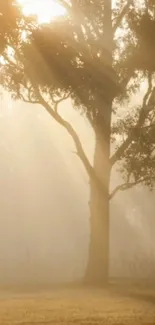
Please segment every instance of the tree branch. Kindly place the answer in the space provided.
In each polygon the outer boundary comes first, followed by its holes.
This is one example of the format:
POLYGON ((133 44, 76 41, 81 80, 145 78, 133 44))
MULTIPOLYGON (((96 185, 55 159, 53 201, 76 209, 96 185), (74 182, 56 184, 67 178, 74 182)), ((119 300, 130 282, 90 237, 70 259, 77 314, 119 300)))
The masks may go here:
POLYGON ((109 195, 109 200, 110 200, 120 191, 125 191, 123 190, 129 189, 138 184, 140 183, 134 182, 132 183, 124 183, 117 186, 109 195))
POLYGON ((25 98, 22 94, 20 94, 20 98, 23 102, 31 104, 40 104, 40 102, 38 101, 33 100, 35 101, 32 100, 29 100, 25 98))
POLYGON ((128 0, 126 4, 123 8, 119 16, 118 17, 116 22, 113 28, 113 32, 115 33, 117 29, 120 25, 129 8, 133 1, 134 0, 128 0))
POLYGON ((40 104, 39 101, 32 98, 31 97, 31 88, 27 87, 21 83, 20 85, 19 83, 19 89, 17 89, 17 93, 20 100, 21 99, 23 102, 31 104, 40 104), (27 97, 27 98, 25 97, 20 88, 20 86, 25 87, 28 92, 27 97))
POLYGON ((110 200, 120 191, 124 191, 128 189, 132 189, 131 188, 144 182, 147 177, 145 178, 141 178, 137 181, 133 182, 127 182, 119 185, 111 192, 109 196, 109 200, 110 200))
POLYGON ((84 150, 81 143, 79 138, 76 132, 69 122, 64 119, 59 115, 57 111, 57 107, 60 102, 60 101, 54 105, 54 110, 52 109, 51 108, 49 104, 42 98, 42 100, 40 97, 40 102, 44 107, 56 121, 66 129, 72 138, 75 144, 77 150, 77 154, 83 163, 84 166, 89 176, 92 176, 93 168, 90 163, 84 152, 84 150))
POLYGON ((52 98, 53 103, 55 104, 54 107, 55 112, 58 112, 58 105, 65 100, 66 100, 71 96, 71 92, 68 92, 68 94, 66 94, 61 98, 57 100, 54 100, 54 98, 52 98))
POLYGON ((124 152, 129 146, 135 137, 135 129, 142 127, 143 124, 148 113, 149 113, 152 106, 150 107, 151 102, 152 100, 152 96, 149 95, 153 94, 154 90, 152 88, 152 75, 150 75, 148 79, 148 89, 144 97, 142 107, 139 116, 138 120, 135 126, 131 131, 127 138, 126 139, 113 155, 110 159, 110 163, 111 167, 112 168, 115 163, 123 156, 124 152), (147 100, 149 99, 149 101, 147 100), (150 96, 150 99, 149 97, 150 96), (148 104, 147 102, 148 101, 148 104))
POLYGON ((50 105, 49 105, 47 101, 45 101, 39 90, 35 86, 36 97, 38 98, 39 102, 53 118, 53 119, 66 129, 69 134, 72 138, 74 142, 77 151, 76 153, 78 157, 79 157, 85 168, 90 178, 93 178, 99 188, 102 190, 103 194, 106 193, 106 189, 104 185, 101 181, 96 174, 85 153, 80 140, 76 132, 70 123, 60 116, 57 111, 57 107, 60 102, 63 101, 63 98, 57 102, 54 103, 54 108, 52 109, 50 105))

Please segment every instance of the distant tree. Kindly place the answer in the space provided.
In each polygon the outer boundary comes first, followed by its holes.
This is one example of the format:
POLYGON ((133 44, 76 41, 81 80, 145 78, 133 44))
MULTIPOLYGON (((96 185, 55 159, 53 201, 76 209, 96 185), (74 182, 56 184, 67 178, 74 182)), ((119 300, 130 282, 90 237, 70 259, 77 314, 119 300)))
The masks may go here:
POLYGON ((22 100, 28 103, 41 104, 58 123, 64 127, 71 136, 76 147, 77 153, 88 174, 90 182, 90 224, 91 232, 88 262, 85 277, 86 282, 94 284, 107 283, 109 271, 109 202, 119 190, 124 190, 132 187, 137 184, 143 184, 153 188, 155 176, 154 138, 155 124, 155 98, 154 77, 155 67, 154 63, 155 45, 154 35, 155 17, 155 0, 144 0, 140 2, 136 0, 117 0, 113 3, 109 0, 69 0, 58 0, 66 9, 66 16, 48 25, 37 25, 35 19, 25 18, 21 13, 20 9, 15 5, 15 1, 1 0, 0 11, 0 26, 1 30, 0 39, 1 55, 5 64, 2 65, 3 74, 2 81, 3 87, 12 93, 13 98, 22 100), (94 131, 95 143, 94 162, 92 166, 84 151, 81 141, 72 125, 59 114, 58 107, 59 103, 70 97, 75 108, 86 115, 94 131), (120 165, 120 169, 124 178, 124 182, 110 192, 110 177, 112 169, 116 164, 120 165), (132 95, 138 93, 143 83, 146 83, 146 89, 141 105, 129 105, 132 95), (8 3, 10 12, 13 18, 8 26, 8 13, 2 5, 8 3), (120 106, 127 106, 124 115, 119 117, 120 106), (110 152, 111 142, 116 149, 111 156, 110 152), (7 50, 11 48, 13 52, 7 50))

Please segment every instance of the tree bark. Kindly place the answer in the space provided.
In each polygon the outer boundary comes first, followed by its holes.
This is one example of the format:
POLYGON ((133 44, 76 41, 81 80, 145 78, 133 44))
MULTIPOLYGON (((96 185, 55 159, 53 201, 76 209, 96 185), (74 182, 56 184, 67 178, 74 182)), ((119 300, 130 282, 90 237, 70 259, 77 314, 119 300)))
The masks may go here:
MULTIPOLYGON (((111 80, 111 88, 109 85, 109 91, 106 95, 104 101, 96 95, 96 104, 97 114, 94 128, 96 144, 94 156, 94 172, 101 181, 103 185, 103 189, 97 185, 94 179, 90 179, 90 237, 88 261, 85 276, 85 282, 86 282, 92 285, 103 285, 107 284, 109 275, 109 194, 110 172, 111 171, 110 164, 110 144, 111 122, 112 109, 113 95, 111 91, 113 84, 113 80, 111 80)), ((110 69, 112 69, 113 38, 112 17, 112 0, 104 0, 104 17, 103 19, 104 23, 103 46, 105 49, 107 54, 107 58, 103 57, 110 69)))
POLYGON ((109 267, 109 194, 110 172, 110 135, 111 113, 111 104, 108 108, 108 112, 106 120, 106 131, 104 127, 105 125, 105 117, 103 125, 101 122, 102 117, 100 117, 100 126, 99 124, 95 131, 96 137, 96 143, 94 157, 94 170, 95 172, 102 182, 104 190, 95 183, 94 179, 90 179, 90 237, 89 250, 88 261, 85 276, 85 282, 94 285, 102 285, 108 283, 109 267))

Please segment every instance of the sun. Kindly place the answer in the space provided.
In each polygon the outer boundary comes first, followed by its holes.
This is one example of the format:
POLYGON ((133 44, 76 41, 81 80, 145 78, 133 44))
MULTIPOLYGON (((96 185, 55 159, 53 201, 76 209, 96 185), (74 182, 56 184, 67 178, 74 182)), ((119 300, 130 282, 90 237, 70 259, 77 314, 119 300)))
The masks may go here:
POLYGON ((39 24, 40 23, 47 23, 49 22, 56 17, 62 16, 65 15, 66 12, 64 8, 55 0, 18 0, 18 2, 22 5, 23 9, 23 13, 27 16, 32 14, 33 15, 37 15, 39 24))

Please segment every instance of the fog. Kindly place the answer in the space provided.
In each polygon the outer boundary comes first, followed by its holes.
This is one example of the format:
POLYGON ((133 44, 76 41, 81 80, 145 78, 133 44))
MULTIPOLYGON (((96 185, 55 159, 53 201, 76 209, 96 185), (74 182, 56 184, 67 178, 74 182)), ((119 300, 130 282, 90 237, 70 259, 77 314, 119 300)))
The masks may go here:
MULTIPOLYGON (((72 140, 62 128, 56 124, 42 107, 30 105, 19 102, 11 102, 9 95, 4 95, 1 102, 0 113, 0 216, 1 220, 0 235, 0 282, 39 282, 37 283, 71 281, 79 278, 83 275, 86 263, 89 239, 89 211, 88 207, 89 195, 88 179, 83 167, 75 153, 75 149, 72 140)), ((111 204, 111 248, 112 274, 130 274, 135 268, 135 257, 138 262, 137 270, 142 270, 142 264, 145 265, 145 260, 149 261, 149 271, 154 267, 155 259, 154 226, 155 226, 153 201, 154 195, 143 189, 136 189, 117 195, 111 204)), ((62 114, 69 119, 84 140, 84 148, 92 162, 94 144, 92 131, 89 126, 87 121, 71 108, 70 102, 66 101, 61 107, 62 114)), ((113 183, 117 182, 120 176, 115 173, 112 178, 113 183)))

